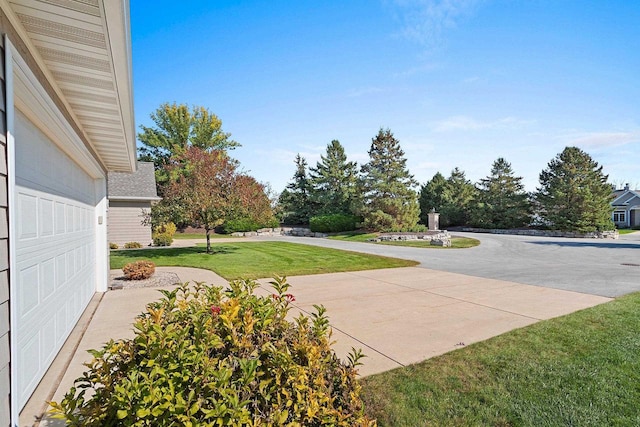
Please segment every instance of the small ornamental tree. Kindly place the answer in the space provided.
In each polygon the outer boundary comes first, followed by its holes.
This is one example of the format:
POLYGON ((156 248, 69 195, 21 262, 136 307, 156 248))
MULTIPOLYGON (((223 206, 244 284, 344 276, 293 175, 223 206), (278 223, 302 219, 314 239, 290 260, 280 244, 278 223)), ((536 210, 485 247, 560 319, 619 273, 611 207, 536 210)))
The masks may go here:
POLYGON ((420 210, 414 189, 418 184, 406 167, 406 159, 398 141, 390 130, 381 128, 378 133, 373 139, 369 152, 369 162, 361 167, 364 193, 364 204, 363 211, 366 227, 380 230, 385 229, 410 229, 415 227, 419 219, 420 210))
POLYGON ((505 229, 522 227, 529 224, 531 208, 528 195, 524 190, 521 177, 515 177, 511 165, 503 158, 499 158, 493 163, 490 175, 480 180, 475 204, 471 212, 471 221, 474 226, 485 228, 494 228, 505 229))
POLYGON ((264 184, 260 183, 254 178, 245 174, 236 175, 234 187, 239 203, 234 204, 234 209, 226 220, 223 227, 226 232, 241 231, 253 231, 265 227, 273 227, 278 225, 271 206, 271 202, 267 194, 264 184))
POLYGON ((183 286, 171 291, 163 290, 164 298, 147 306, 147 310, 136 319, 135 338, 108 342, 102 349, 89 351, 93 357, 85 372, 61 401, 51 403, 53 415, 73 427, 124 426, 158 427, 181 426, 327 426, 357 427, 375 426, 376 422, 364 416, 356 368, 363 354, 354 349, 343 362, 331 350, 331 331, 324 307, 317 305, 311 315, 288 316, 290 304, 295 300, 283 278, 272 281, 274 294, 266 296, 256 295, 257 281, 233 281, 226 290, 200 284, 183 286))
POLYGON ((608 230, 614 229, 614 225, 611 218, 612 210, 611 202, 613 198, 612 188, 608 181, 608 176, 602 173, 602 168, 587 153, 576 147, 567 147, 550 162, 546 169, 541 172, 539 179, 540 185, 535 195, 535 200, 539 216, 549 227, 559 230, 584 232, 608 230))
POLYGON ((235 187, 236 181, 236 163, 220 150, 208 151, 193 146, 187 148, 182 154, 172 157, 171 162, 167 167, 170 178, 162 203, 171 206, 180 206, 183 218, 204 228, 206 233, 206 247, 207 253, 211 253, 210 234, 215 227, 221 225, 241 204, 241 199, 238 195, 235 187))
POLYGON ((348 214, 353 212, 355 202, 358 198, 358 180, 357 163, 348 161, 343 147, 338 140, 334 140, 326 147, 326 155, 322 155, 315 168, 309 168, 309 180, 311 184, 311 197, 317 206, 317 210, 314 214, 328 215, 333 214, 348 214))

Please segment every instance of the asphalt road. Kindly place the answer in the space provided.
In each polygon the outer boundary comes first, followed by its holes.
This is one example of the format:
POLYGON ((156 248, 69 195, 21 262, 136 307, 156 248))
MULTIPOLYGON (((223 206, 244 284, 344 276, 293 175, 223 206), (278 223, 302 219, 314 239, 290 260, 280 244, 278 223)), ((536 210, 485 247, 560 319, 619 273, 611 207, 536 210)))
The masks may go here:
POLYGON ((421 267, 476 276, 573 291, 609 297, 615 297, 640 290, 640 232, 621 236, 619 240, 552 238, 455 232, 454 235, 476 238, 482 242, 479 246, 467 249, 446 249, 414 248, 340 241, 327 239, 294 237, 279 237, 274 239, 414 260, 420 262, 421 267))

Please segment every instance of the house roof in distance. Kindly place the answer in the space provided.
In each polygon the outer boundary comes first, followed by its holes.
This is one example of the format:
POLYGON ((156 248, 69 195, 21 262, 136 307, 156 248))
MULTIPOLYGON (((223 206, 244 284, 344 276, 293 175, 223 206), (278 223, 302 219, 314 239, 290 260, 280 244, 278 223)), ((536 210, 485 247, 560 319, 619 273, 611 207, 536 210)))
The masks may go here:
POLYGON ((134 173, 118 172, 108 172, 108 198, 111 200, 160 200, 161 198, 157 196, 155 176, 153 163, 149 162, 139 162, 137 164, 137 169, 134 173))

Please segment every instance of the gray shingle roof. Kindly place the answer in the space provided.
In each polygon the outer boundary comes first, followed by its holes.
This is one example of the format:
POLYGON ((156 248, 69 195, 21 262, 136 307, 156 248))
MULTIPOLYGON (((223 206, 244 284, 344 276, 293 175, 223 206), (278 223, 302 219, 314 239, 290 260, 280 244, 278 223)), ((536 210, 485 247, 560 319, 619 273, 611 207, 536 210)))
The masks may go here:
POLYGON ((132 173, 114 172, 108 172, 108 199, 147 200, 160 200, 156 191, 156 185, 153 162, 139 162, 137 164, 137 171, 132 173))

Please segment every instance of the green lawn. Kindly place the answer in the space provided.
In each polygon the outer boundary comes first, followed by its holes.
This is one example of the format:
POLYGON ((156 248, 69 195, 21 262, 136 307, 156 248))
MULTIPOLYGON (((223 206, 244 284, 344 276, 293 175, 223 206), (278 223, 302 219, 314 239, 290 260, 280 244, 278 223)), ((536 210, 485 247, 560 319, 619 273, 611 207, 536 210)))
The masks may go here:
POLYGON ((361 381, 367 414, 378 419, 379 426, 614 426, 640 426, 640 292, 599 306, 566 316, 538 323, 412 366, 365 378, 361 381))
POLYGON ((446 248, 439 246, 430 245, 431 242, 419 240, 398 241, 386 242, 369 242, 369 239, 377 237, 377 233, 362 233, 352 232, 350 233, 345 233, 329 236, 329 239, 345 241, 360 242, 364 242, 387 245, 397 246, 416 247, 436 249, 465 248, 473 247, 479 245, 480 241, 476 239, 463 237, 453 236, 451 240, 452 244, 451 248, 446 248))
POLYGON ((213 254, 207 254, 203 246, 184 248, 169 248, 119 251, 111 251, 111 269, 120 269, 127 263, 141 259, 149 259, 159 266, 182 266, 202 268, 211 270, 228 280, 243 278, 253 279, 280 276, 288 276, 399 267, 414 266, 417 262, 399 259, 284 242, 241 242, 237 243, 212 243, 213 254))
POLYGON ((618 231, 620 235, 629 234, 633 233, 639 230, 627 229, 619 229, 618 231))

